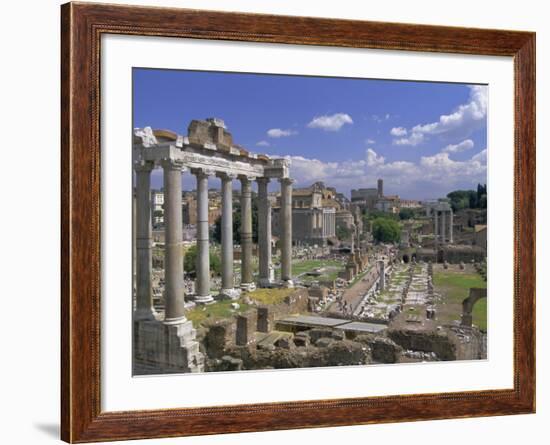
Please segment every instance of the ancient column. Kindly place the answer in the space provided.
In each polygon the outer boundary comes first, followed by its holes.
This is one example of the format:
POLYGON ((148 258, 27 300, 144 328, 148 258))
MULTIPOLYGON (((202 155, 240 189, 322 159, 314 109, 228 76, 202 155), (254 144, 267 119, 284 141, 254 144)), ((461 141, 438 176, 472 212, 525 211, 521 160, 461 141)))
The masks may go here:
POLYGON ((439 241, 439 229, 438 225, 439 213, 435 208, 434 211, 434 227, 435 241, 436 245, 439 241))
POLYGON ((441 221, 440 225, 441 231, 441 240, 442 244, 446 244, 446 229, 445 225, 446 221, 445 215, 446 211, 444 210, 442 211, 441 212, 441 221))
POLYGON ((150 178, 151 172, 154 166, 153 162, 139 161, 133 164, 136 174, 135 226, 135 250, 136 254, 135 263, 136 285, 136 306, 134 316, 134 320, 153 320, 155 314, 153 306, 151 277, 152 273, 152 221, 150 191, 150 178))
POLYGON ((382 259, 378 261, 379 279, 379 290, 382 291, 385 289, 385 263, 382 259))
POLYGON ((252 275, 252 214, 251 191, 251 181, 252 179, 245 176, 240 176, 239 178, 241 182, 241 226, 240 230, 241 244, 241 289, 246 290, 253 290, 255 286, 252 275))
POLYGON ((233 299, 238 298, 240 292, 234 286, 233 263, 234 259, 233 254, 234 245, 233 240, 233 220, 232 181, 236 176, 223 173, 219 173, 218 176, 221 180, 222 184, 221 190, 222 194, 221 238, 222 286, 220 293, 222 296, 233 299))
POLYGON ((182 230, 182 192, 181 183, 182 163, 168 159, 161 162, 164 172, 164 209, 165 243, 165 323, 170 324, 180 323, 186 320, 184 313, 184 292, 183 269, 182 230))
POLYGON ((259 258, 259 285, 262 287, 268 287, 271 283, 270 277, 271 259, 271 205, 268 196, 268 188, 269 178, 262 178, 257 178, 258 186, 258 202, 259 206, 258 215, 258 236, 259 258))
POLYGON ((195 303, 205 304, 213 302, 213 298, 210 293, 210 272, 209 249, 209 230, 208 211, 209 207, 208 192, 208 176, 212 173, 202 169, 197 169, 192 171, 197 180, 197 237, 196 290, 195 303))
POLYGON ((281 188, 281 207, 280 211, 281 233, 281 278, 284 285, 288 287, 293 287, 292 276, 292 194, 292 186, 293 180, 289 178, 280 178, 281 188))
POLYGON ((453 243, 453 213, 452 208, 449 212, 449 242, 452 243, 453 243))

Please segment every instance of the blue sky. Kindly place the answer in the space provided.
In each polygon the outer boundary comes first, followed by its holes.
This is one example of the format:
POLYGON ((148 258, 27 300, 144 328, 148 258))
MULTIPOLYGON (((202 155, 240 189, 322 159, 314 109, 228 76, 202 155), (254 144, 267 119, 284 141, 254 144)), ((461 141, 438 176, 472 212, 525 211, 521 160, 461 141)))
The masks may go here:
MULTIPOLYGON (((487 113, 487 87, 444 83, 313 77, 148 69, 133 69, 134 127, 166 128, 185 135, 190 120, 218 117, 224 120, 235 142, 254 152, 291 157, 291 176, 296 179, 296 186, 305 186, 319 179, 348 195, 351 188, 375 187, 378 176, 385 180, 385 192, 412 199, 428 199, 442 196, 458 188, 475 188, 478 182, 486 183, 487 113)), ((160 186, 158 173, 153 179, 153 186, 160 186)))

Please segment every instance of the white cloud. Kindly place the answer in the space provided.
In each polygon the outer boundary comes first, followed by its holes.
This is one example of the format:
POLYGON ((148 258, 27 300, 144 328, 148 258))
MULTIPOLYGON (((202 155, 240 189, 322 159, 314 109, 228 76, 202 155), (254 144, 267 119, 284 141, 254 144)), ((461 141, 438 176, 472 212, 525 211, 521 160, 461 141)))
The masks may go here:
POLYGON ((377 153, 374 149, 370 148, 365 151, 365 159, 351 160, 339 162, 324 162, 317 159, 310 159, 300 156, 287 157, 291 160, 290 174, 297 182, 297 186, 306 186, 316 181, 324 181, 327 185, 335 187, 340 191, 348 193, 351 188, 374 187, 378 178, 384 178, 386 188, 395 190, 405 197, 415 197, 419 199, 440 197, 452 190, 467 187, 475 187, 477 183, 486 183, 486 149, 463 161, 456 161, 449 158, 449 153, 441 152, 431 156, 424 156, 418 162, 402 161, 387 162, 385 158, 377 153))
POLYGON ((378 155, 372 148, 368 148, 366 152, 366 157, 367 165, 370 167, 384 164, 385 160, 385 158, 380 155, 378 155))
POLYGON ((381 115, 374 114, 371 116, 373 120, 377 122, 378 123, 380 123, 386 120, 389 120, 391 116, 389 113, 385 113, 387 114, 379 116, 381 115))
POLYGON ((272 128, 274 129, 270 129, 267 131, 267 135, 272 138, 276 138, 285 137, 291 136, 297 134, 297 131, 288 129, 272 128))
POLYGON ((268 141, 262 140, 258 142, 257 141, 256 146, 266 147, 269 147, 270 145, 270 143, 268 141))
POLYGON ((392 144, 399 145, 408 145, 415 146, 423 142, 424 140, 424 135, 421 133, 412 132, 409 137, 399 138, 401 139, 395 139, 392 144))
POLYGON ((485 149, 483 150, 472 157, 472 161, 478 162, 481 164, 486 164, 487 162, 487 149, 485 149))
POLYGON ((395 127, 391 129, 390 133, 393 137, 394 136, 398 137, 407 135, 407 129, 403 127, 395 127))
POLYGON ((476 129, 484 125, 486 121, 488 93, 486 86, 477 85, 475 86, 470 86, 470 92, 469 101, 465 104, 460 105, 453 113, 446 115, 441 115, 438 121, 422 125, 417 125, 408 131, 408 137, 403 137, 392 142, 396 145, 409 145, 414 146, 420 144, 428 137, 432 135, 441 135, 446 134, 458 136, 466 136, 476 129))
POLYGON ((452 144, 448 145, 444 148, 443 148, 442 152, 451 153, 457 153, 469 150, 473 148, 474 147, 474 143, 471 139, 467 139, 457 144, 452 144))
POLYGON ((318 128, 322 129, 326 131, 338 131, 346 124, 354 124, 351 116, 345 113, 335 113, 337 114, 318 116, 306 125, 310 128, 318 128))
POLYGON ((376 140, 369 138, 365 140, 365 143, 368 144, 372 144, 376 143, 376 140))

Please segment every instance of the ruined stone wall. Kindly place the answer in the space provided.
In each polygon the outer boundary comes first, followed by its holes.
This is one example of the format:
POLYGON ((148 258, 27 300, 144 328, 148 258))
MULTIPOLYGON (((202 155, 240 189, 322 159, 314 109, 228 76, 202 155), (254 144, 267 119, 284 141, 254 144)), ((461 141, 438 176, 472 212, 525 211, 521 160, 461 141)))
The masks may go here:
POLYGON ((447 261, 448 263, 455 264, 462 262, 468 263, 473 261, 478 262, 484 260, 486 255, 485 251, 481 248, 476 246, 448 246, 440 249, 440 254, 439 256, 442 261, 447 261))

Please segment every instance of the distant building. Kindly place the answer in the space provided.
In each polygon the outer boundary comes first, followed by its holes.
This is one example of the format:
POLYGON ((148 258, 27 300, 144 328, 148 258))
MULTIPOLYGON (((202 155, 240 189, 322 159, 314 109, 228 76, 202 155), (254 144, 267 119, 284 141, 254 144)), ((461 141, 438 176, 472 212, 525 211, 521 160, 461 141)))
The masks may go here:
POLYGON ((474 226, 474 237, 473 244, 487 250, 487 225, 480 225, 480 224, 474 226))
POLYGON ((394 213, 399 213, 400 207, 400 199, 398 195, 394 195, 390 196, 386 196, 378 200, 376 204, 376 209, 382 212, 396 214, 394 213))
POLYGON ((197 225, 197 202, 194 196, 189 193, 185 193, 182 202, 182 220, 184 225, 197 225))
POLYGON ((151 190, 151 201, 152 223, 154 227, 164 224, 164 192, 161 190, 151 190))
POLYGON ((351 211, 347 210, 341 210, 336 212, 336 227, 339 228, 341 227, 347 229, 352 229, 354 222, 354 217, 351 211))
MULTIPOLYGON (((294 242, 312 245, 316 244, 322 246, 327 245, 328 240, 336 237, 336 208, 340 208, 336 198, 336 190, 332 188, 327 188, 322 182, 318 182, 309 187, 294 189, 292 195, 292 234, 294 242)), ((275 236, 280 236, 281 231, 279 214, 280 202, 280 197, 278 197, 276 205, 273 209, 272 224, 272 231, 275 236)))

